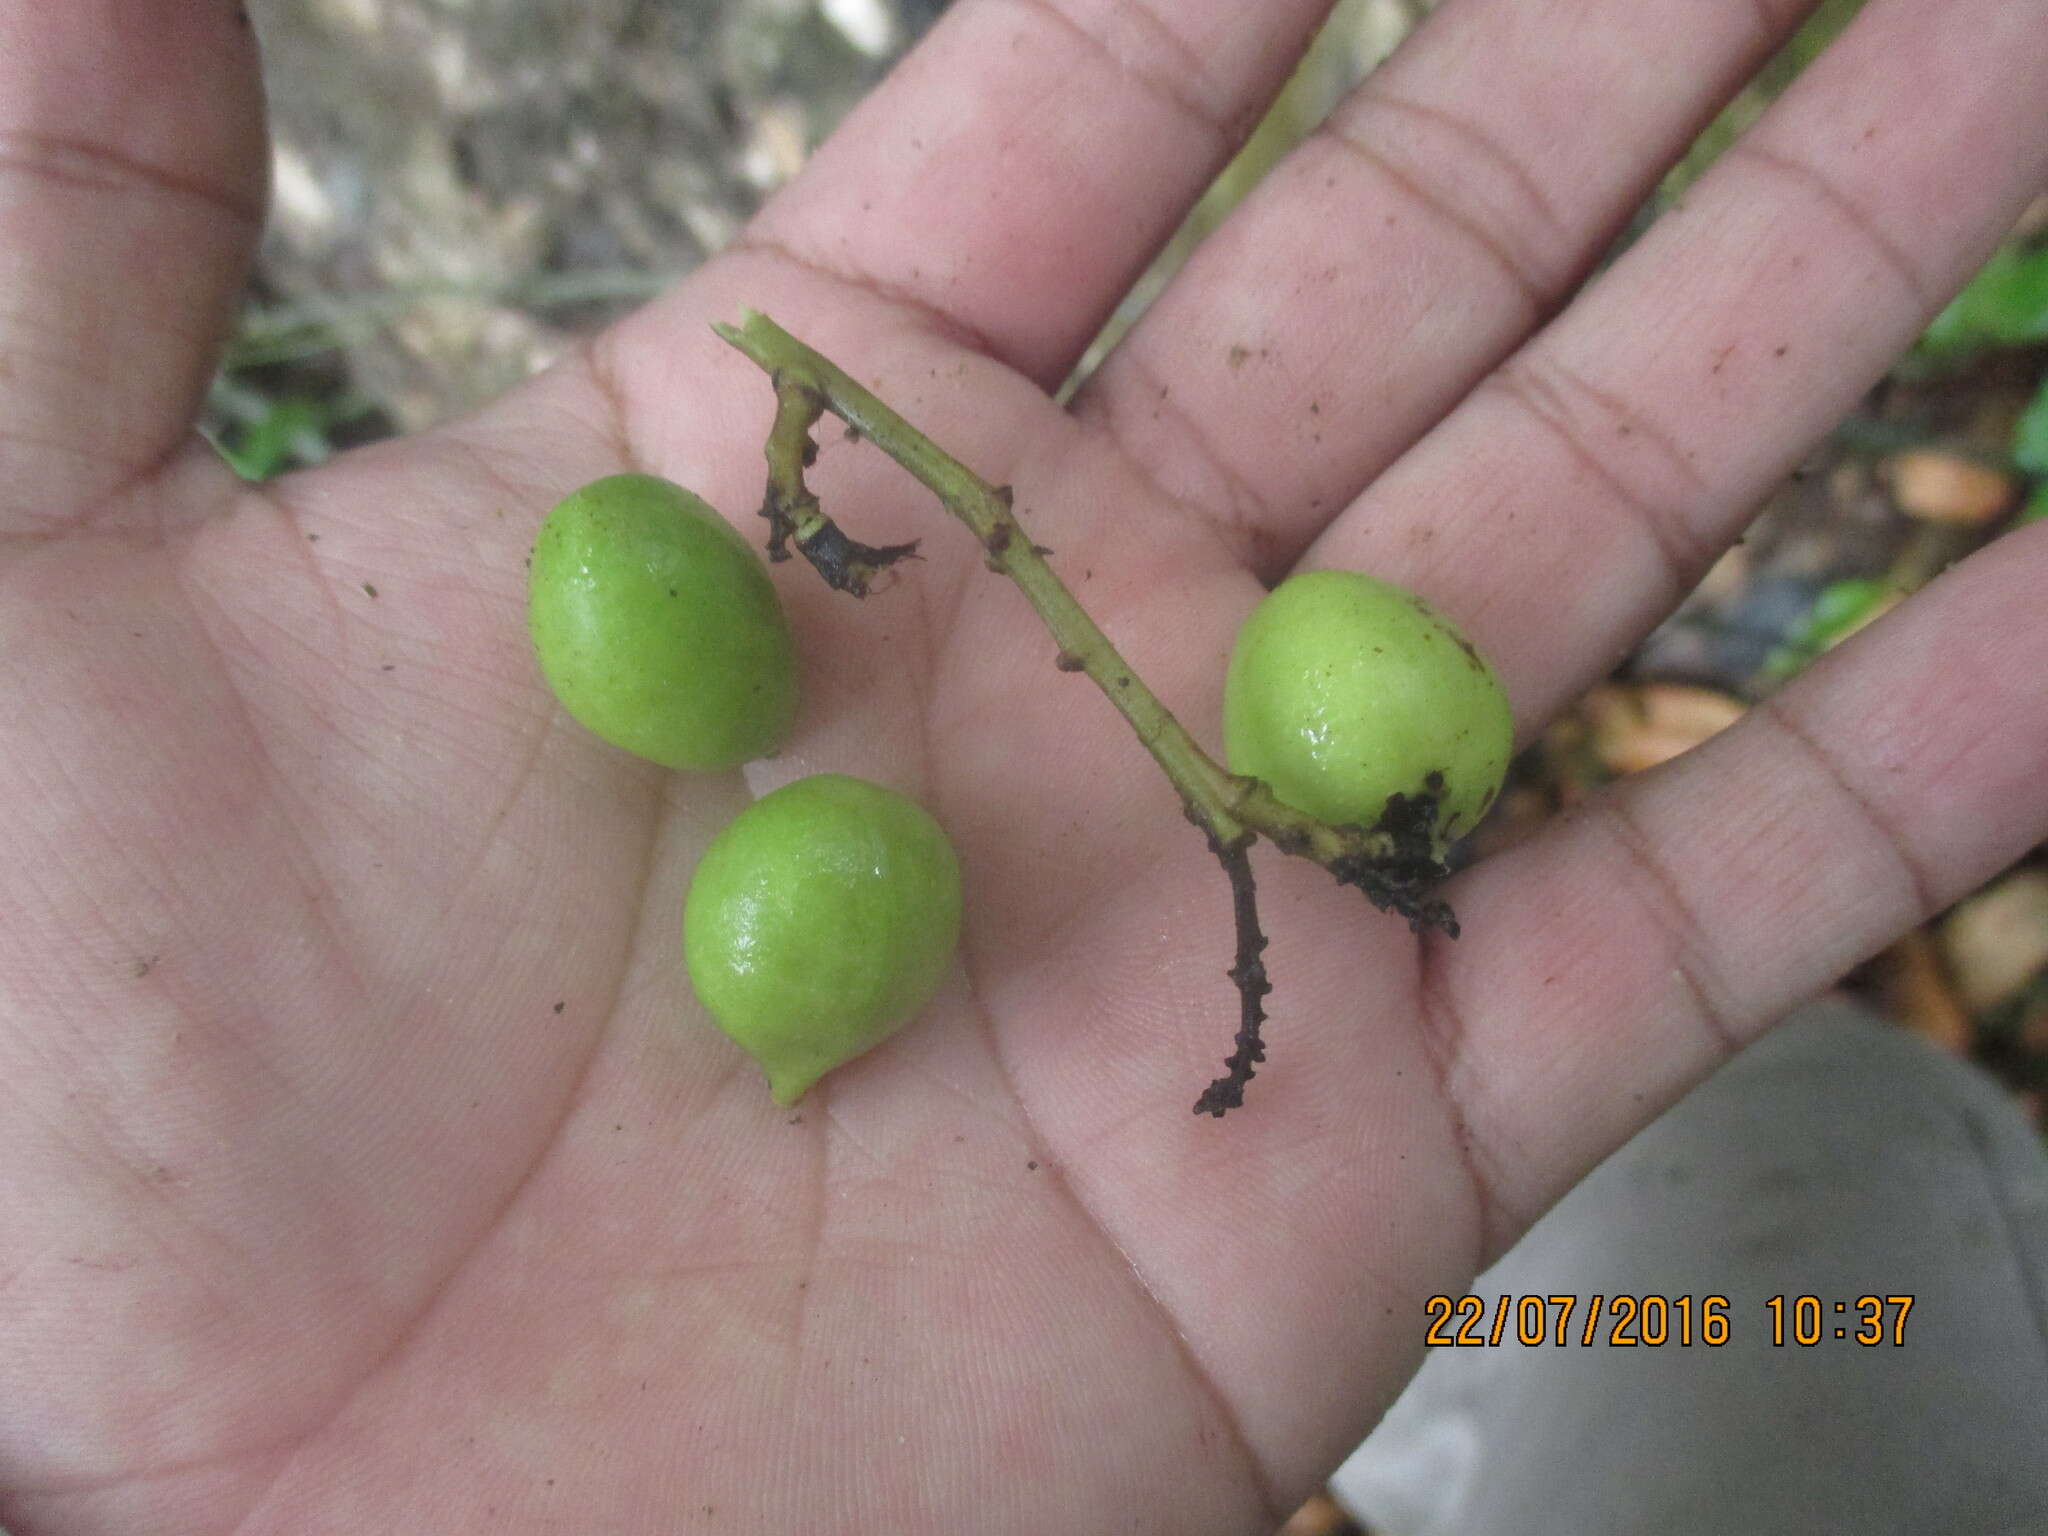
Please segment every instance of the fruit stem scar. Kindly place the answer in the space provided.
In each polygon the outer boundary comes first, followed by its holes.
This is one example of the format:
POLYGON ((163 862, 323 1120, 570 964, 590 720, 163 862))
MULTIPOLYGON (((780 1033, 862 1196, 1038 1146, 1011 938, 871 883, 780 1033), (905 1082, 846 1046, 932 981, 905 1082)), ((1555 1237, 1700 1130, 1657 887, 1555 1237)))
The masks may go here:
POLYGON ((1417 928, 1456 929, 1448 906, 1427 894, 1446 871, 1431 855, 1436 803, 1429 796, 1401 797, 1372 825, 1330 825, 1281 801, 1258 779, 1232 774, 1207 754, 1117 651, 1046 561, 1050 551, 1031 540, 1015 512, 1013 489, 983 481, 834 363, 757 311, 746 310, 739 325, 714 324, 713 331, 769 374, 778 404, 765 447, 769 475, 761 515, 770 522, 769 557, 784 560, 793 541, 831 586, 863 596, 875 572, 914 553, 915 545, 869 548, 841 534, 803 480, 816 451, 810 430, 827 412, 879 448, 934 494, 977 540, 989 568, 1013 580, 1052 636, 1060 670, 1084 672, 1128 723, 1178 792, 1190 819, 1205 833, 1231 882, 1238 935, 1237 962, 1230 973, 1243 998, 1243 1018, 1229 1072, 1203 1096, 1197 1112, 1218 1114, 1242 1101, 1243 1085, 1264 1053, 1257 1037, 1266 980, 1248 855, 1251 842, 1263 836, 1284 853, 1312 859, 1343 883, 1358 886, 1379 909, 1396 911, 1417 928))

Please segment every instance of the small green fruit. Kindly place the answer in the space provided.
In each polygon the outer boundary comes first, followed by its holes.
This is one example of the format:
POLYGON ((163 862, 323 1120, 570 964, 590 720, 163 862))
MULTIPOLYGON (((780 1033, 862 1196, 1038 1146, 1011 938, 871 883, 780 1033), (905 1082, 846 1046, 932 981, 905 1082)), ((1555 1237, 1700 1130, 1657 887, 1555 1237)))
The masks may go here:
POLYGON ((539 531, 529 569, 529 630, 542 672, 569 713, 599 738, 670 768, 699 770, 726 769, 778 750, 793 723, 797 699, 794 647, 786 620, 760 560, 738 532, 693 492, 651 475, 625 474, 597 480, 570 495, 551 511, 539 531))
POLYGON ((761 1063, 776 1104, 793 1104, 822 1074, 868 1051, 913 1018, 933 996, 949 970, 959 931, 961 899, 958 863, 944 831, 920 806, 889 789, 851 777, 826 773, 795 781, 753 803, 714 839, 699 862, 687 897, 683 925, 685 960, 695 994, 728 1035, 761 1063))
POLYGON ((1330 824, 1374 825, 1392 795, 1421 796, 1430 792, 1430 775, 1440 775, 1436 854, 1477 823, 1500 789, 1512 750, 1513 720, 1507 697, 1492 669, 1451 623, 1412 592, 1364 574, 1327 570, 1290 577, 1260 602, 1238 634, 1226 679, 1224 723, 1227 758, 1233 771, 1262 779, 1284 803, 1330 824))

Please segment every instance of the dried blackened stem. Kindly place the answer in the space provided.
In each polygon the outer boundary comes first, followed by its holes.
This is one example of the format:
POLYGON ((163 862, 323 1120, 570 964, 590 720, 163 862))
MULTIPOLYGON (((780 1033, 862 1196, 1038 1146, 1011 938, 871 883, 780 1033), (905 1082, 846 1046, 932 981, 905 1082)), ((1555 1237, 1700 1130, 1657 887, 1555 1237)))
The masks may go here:
POLYGON ((877 574, 901 560, 917 557, 918 541, 888 546, 870 546, 849 538, 824 511, 803 480, 802 470, 815 462, 817 448, 808 431, 826 409, 822 394, 778 370, 774 376, 778 408, 766 447, 770 470, 761 514, 770 524, 767 558, 776 562, 787 560, 792 541, 830 588, 865 598, 877 574))
POLYGON ((1260 1031, 1266 1016, 1262 1000, 1272 989, 1262 957, 1269 941, 1261 930, 1257 913, 1255 880, 1250 867, 1249 852, 1253 839, 1248 835, 1228 845, 1211 838, 1210 845, 1228 877, 1232 891, 1236 941, 1235 962, 1228 974, 1240 994, 1241 1012, 1234 1053, 1225 1061, 1227 1075, 1212 1082, 1194 1105, 1194 1113, 1221 1117, 1227 1110, 1242 1105, 1245 1087, 1266 1055, 1260 1031))
POLYGON ((1436 826, 1440 812, 1443 777, 1434 771, 1425 778, 1423 793, 1415 795, 1392 794, 1374 829, 1386 843, 1386 850, 1372 857, 1342 856, 1327 865, 1338 883, 1359 887, 1378 910, 1395 912, 1408 920, 1412 931, 1420 934, 1433 927, 1456 939, 1460 930, 1449 904, 1429 894, 1450 872, 1436 857, 1436 826))
POLYGON ((821 527, 796 540, 797 546, 829 586, 857 597, 865 597, 881 571, 905 559, 917 559, 918 541, 886 546, 869 546, 847 537, 829 518, 823 518, 821 527))

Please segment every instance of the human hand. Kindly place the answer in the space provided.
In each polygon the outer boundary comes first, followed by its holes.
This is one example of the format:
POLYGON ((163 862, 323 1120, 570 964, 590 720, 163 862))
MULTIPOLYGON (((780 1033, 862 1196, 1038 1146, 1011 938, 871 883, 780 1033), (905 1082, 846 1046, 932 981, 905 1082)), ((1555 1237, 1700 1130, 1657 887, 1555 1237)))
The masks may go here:
POLYGON ((758 305, 844 363, 988 479, 1004 481, 1084 604, 1198 737, 1215 743, 1224 654, 1261 583, 1301 562, 1367 568, 1425 591, 1495 657, 1527 731, 1609 668, 1738 532, 1751 505, 1909 341, 2048 174, 2039 0, 1878 0, 1676 212, 1557 314, 1667 162, 1794 18, 1785 4, 1513 6, 1453 0, 1206 247, 1067 411, 1048 392, 1306 44, 1320 6, 964 0, 731 251, 547 376, 477 417, 260 488, 237 484, 190 430, 256 227, 261 158, 255 56, 227 3, 0 4, 0 243, 15 300, 0 323, 0 847, 0 1520, 17 1536, 126 1532, 1249 1529, 1275 1521, 1349 1449, 1416 1363, 1427 1293, 1456 1291, 1590 1165, 1785 1009, 2048 833, 2048 688, 2039 669, 2048 529, 2013 534, 1939 581, 1713 741, 1454 881, 1465 939, 1422 943, 1305 864, 1263 859, 1274 1051, 1245 1108, 1220 1123, 1188 1113, 1234 1027, 1226 893, 1154 767, 924 496, 869 450, 828 441, 812 483, 857 538, 925 537, 926 561, 866 605, 777 568, 806 662, 806 709, 788 753, 746 778, 663 775, 572 728, 537 681, 522 628, 523 556, 545 506, 596 475, 639 467, 688 483, 741 522, 758 499, 769 390, 707 327, 758 305), (962 965, 924 1019, 784 1112, 693 1004, 676 951, 681 894, 695 855, 754 789, 827 768, 903 787, 948 825, 969 882, 962 965))

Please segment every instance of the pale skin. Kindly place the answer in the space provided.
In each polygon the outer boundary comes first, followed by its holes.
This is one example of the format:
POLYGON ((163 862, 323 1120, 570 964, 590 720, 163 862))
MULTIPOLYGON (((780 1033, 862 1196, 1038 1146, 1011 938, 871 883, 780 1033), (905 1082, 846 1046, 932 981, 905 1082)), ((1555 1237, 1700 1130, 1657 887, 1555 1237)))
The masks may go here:
POLYGON ((777 568, 804 656, 807 705, 785 755, 744 777, 666 775, 597 744, 550 702, 525 651, 522 559, 542 511, 577 483, 630 467, 685 481, 753 532, 771 392, 707 327, 755 305, 819 346, 993 482, 1160 697, 1213 747, 1228 639, 1268 578, 1299 564, 1363 568, 1423 590, 1497 660, 1525 735, 1613 664, 1739 531, 1748 510, 1958 286, 2048 174, 2048 7, 2039 0, 1879 0, 1738 151, 1585 294, 1565 302, 1669 157, 1796 16, 1789 3, 1452 1, 1211 243, 1068 411, 1047 393, 1282 77, 1319 7, 1295 1, 964 0, 728 254, 525 389, 461 423, 256 490, 236 483, 190 428, 259 223, 263 157, 255 48, 227 2, 0 3, 0 1524, 20 1536, 108 1533, 1260 1530, 1315 1487, 1416 1366, 1427 1294, 1456 1291, 1600 1157, 1796 1002, 2048 835, 2048 527, 1999 539, 1718 738, 1453 882, 1464 938, 1421 943, 1307 864, 1263 857, 1273 1056, 1229 1119, 1189 1114, 1235 1028, 1227 890, 1154 766, 955 526, 877 454, 830 438, 812 483, 856 538, 925 537, 926 560, 864 605, 777 568), (966 869, 967 935, 953 980, 914 1026, 786 1112, 689 999, 676 932, 691 861, 752 791, 813 770, 859 773, 913 793, 951 830, 966 869))

